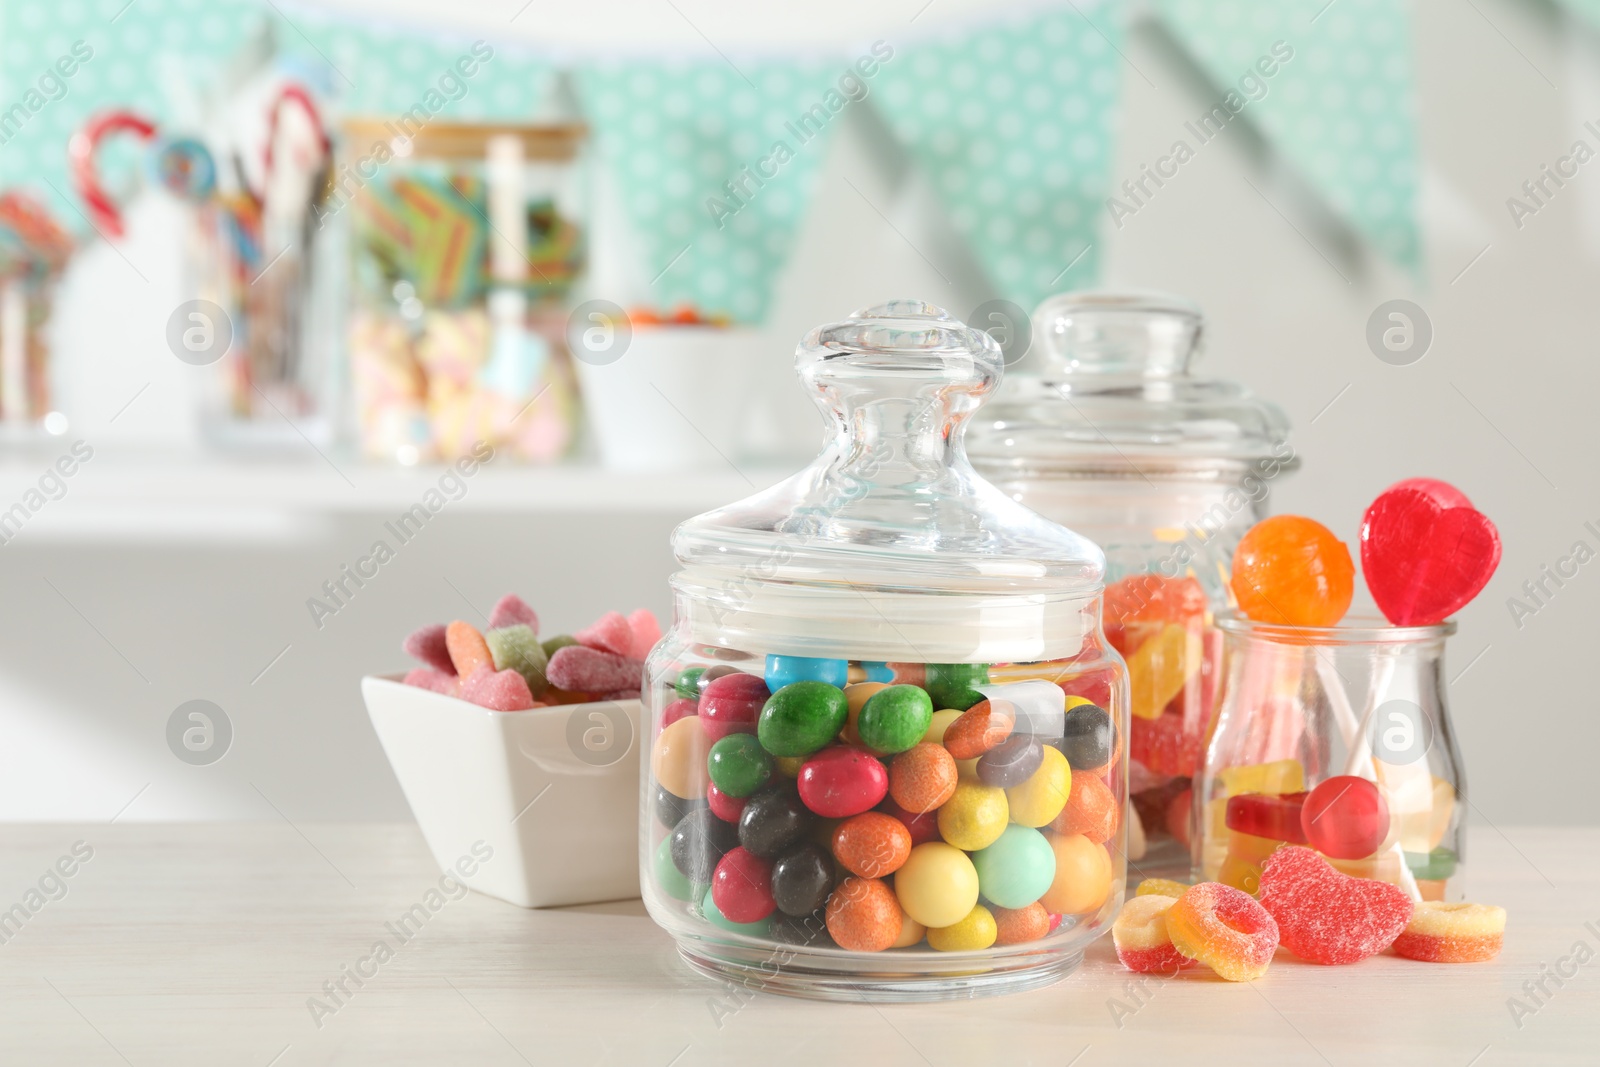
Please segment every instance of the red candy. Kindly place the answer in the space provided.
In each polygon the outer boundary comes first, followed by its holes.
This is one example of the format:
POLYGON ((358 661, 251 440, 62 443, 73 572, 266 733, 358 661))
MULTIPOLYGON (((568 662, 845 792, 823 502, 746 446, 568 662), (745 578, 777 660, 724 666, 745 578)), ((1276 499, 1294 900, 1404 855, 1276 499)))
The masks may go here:
POLYGON ((489 618, 488 629, 495 629, 518 624, 528 625, 537 635, 539 625, 538 618, 533 609, 514 593, 507 593, 494 605, 489 618))
POLYGON ((1349 775, 1327 778, 1306 795, 1301 811, 1301 825, 1304 832, 1304 841, 1327 856, 1340 859, 1359 859, 1372 855, 1388 836, 1390 817, 1386 802, 1374 783, 1366 779, 1349 775))
POLYGON ((621 690, 637 690, 641 684, 643 663, 579 644, 560 648, 550 657, 546 670, 547 679, 557 688, 571 692, 594 693, 606 693, 621 690))
POLYGON ((741 846, 736 846, 721 858, 713 874, 711 891, 713 902, 724 917, 733 922, 742 923, 756 922, 769 916, 777 907, 770 886, 771 862, 756 856, 741 846))
POLYGON ((490 667, 481 667, 460 681, 460 698, 491 710, 502 711, 525 710, 536 706, 525 678, 515 670, 509 669, 496 672, 490 667))
POLYGON ((460 681, 453 673, 449 673, 429 667, 417 667, 408 672, 403 679, 404 684, 425 689, 448 696, 457 696, 460 681))
POLYGON ((1364 516, 1360 534, 1362 567, 1370 592, 1383 614, 1396 625, 1432 625, 1444 620, 1464 606, 1483 589, 1498 565, 1502 544, 1493 522, 1472 507, 1464 494, 1445 483, 1429 479, 1410 479, 1390 487, 1370 505, 1364 516))
MULTIPOLYGON (((1169 705, 1167 710, 1155 719, 1131 717, 1129 757, 1156 774, 1191 778, 1198 768, 1202 747, 1201 730, 1186 730, 1184 716, 1169 705)), ((1175 705, 1184 699, 1181 692, 1174 700, 1175 705)))
POLYGON ((633 652, 634 637, 633 630, 626 617, 615 611, 610 611, 590 625, 576 632, 573 637, 581 645, 588 648, 606 652, 622 658, 629 658, 633 652))
POLYGON ((697 714, 697 701, 689 699, 681 698, 673 701, 664 708, 661 718, 660 729, 664 729, 680 719, 697 714))
POLYGON ((632 634, 632 642, 629 657, 644 660, 662 636, 659 623, 651 612, 646 609, 640 608, 629 614, 627 618, 632 634))
POLYGON ((1282 944, 1301 958, 1324 965, 1354 963, 1383 951, 1405 930, 1414 910, 1412 900, 1399 888, 1386 882, 1351 877, 1338 871, 1309 848, 1289 845, 1273 853, 1263 865, 1258 898, 1277 923, 1282 944))
POLYGON ((888 787, 888 773, 884 764, 864 750, 847 746, 833 746, 816 753, 802 765, 797 781, 800 797, 809 810, 825 818, 845 818, 870 810, 885 798, 888 787))
POLYGON ((754 733, 759 715, 770 694, 763 678, 743 673, 730 673, 714 678, 702 691, 698 707, 702 727, 713 742, 735 732, 754 733))
POLYGON ((448 650, 446 638, 446 628, 442 623, 423 627, 410 635, 403 641, 403 650, 408 654, 440 672, 454 676, 456 671, 448 650))
POLYGON ((891 799, 887 799, 877 806, 879 810, 894 817, 904 824, 910 833, 913 847, 929 841, 940 840, 937 818, 938 814, 937 809, 922 813, 912 813, 901 807, 891 799))
POLYGON ((736 823, 743 811, 748 799, 747 797, 730 797, 712 784, 708 786, 707 795, 708 806, 712 813, 725 822, 736 823))
POLYGON ((1194 961, 1183 955, 1173 944, 1167 930, 1166 914, 1178 898, 1154 895, 1132 897, 1125 902, 1112 927, 1114 945, 1119 959, 1127 969, 1141 973, 1172 973, 1193 965, 1194 961))
POLYGON ((1226 828, 1259 837, 1298 844, 1306 844, 1306 838, 1302 825, 1302 809, 1308 793, 1277 794, 1248 793, 1228 798, 1225 811, 1226 828))

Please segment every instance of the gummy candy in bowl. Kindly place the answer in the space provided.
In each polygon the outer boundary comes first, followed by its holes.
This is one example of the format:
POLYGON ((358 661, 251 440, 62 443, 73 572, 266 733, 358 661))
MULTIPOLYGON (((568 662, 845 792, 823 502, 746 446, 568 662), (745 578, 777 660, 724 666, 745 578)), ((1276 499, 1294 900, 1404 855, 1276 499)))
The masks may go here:
POLYGON ((956 999, 1044 985, 1075 968, 1087 943, 1108 931, 1123 894, 1127 691, 1122 665, 1098 628, 1104 557, 1092 543, 1018 505, 974 474, 962 449, 963 425, 1001 376, 1002 357, 993 340, 927 304, 896 301, 811 332, 798 349, 797 372, 835 424, 833 438, 810 467, 768 491, 688 521, 676 531, 675 622, 646 662, 645 804, 639 839, 644 903, 692 967, 713 977, 773 991, 838 1000, 956 999))

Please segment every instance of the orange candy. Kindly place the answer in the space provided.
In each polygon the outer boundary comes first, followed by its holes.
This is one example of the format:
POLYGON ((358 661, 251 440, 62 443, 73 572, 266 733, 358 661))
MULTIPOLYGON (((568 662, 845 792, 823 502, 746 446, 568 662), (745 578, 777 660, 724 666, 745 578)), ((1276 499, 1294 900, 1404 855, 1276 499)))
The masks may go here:
MULTIPOLYGON (((1179 953, 1204 964, 1228 981, 1249 981, 1266 973, 1279 943, 1279 930, 1271 914, 1255 898, 1240 890, 1214 882, 1204 882, 1191 887, 1165 912, 1168 937, 1179 953)), ((1161 899, 1156 896, 1135 899, 1161 899)))
POLYGON ((828 932, 840 947, 848 950, 874 952, 891 948, 902 935, 904 916, 894 891, 881 880, 856 877, 844 879, 828 899, 825 916, 828 932))
POLYGON ((831 845, 834 858, 853 874, 863 878, 876 879, 893 873, 907 861, 912 845, 910 833, 905 824, 893 816, 875 811, 870 811, 844 820, 833 833, 831 845))
POLYGON ((1415 905, 1407 927, 1393 943, 1394 953, 1405 958, 1433 963, 1462 963, 1487 961, 1497 956, 1501 949, 1507 914, 1503 908, 1463 902, 1423 901, 1415 905))
POLYGON ((989 700, 983 700, 971 707, 950 725, 943 736, 943 744, 951 756, 958 760, 975 759, 1009 737, 1014 724, 1012 715, 1007 711, 994 711, 989 700))
POLYGON ((910 813, 921 814, 935 810, 951 798, 958 783, 958 769, 951 753, 942 744, 923 742, 892 758, 889 769, 889 794, 896 804, 910 813))
POLYGON ((467 622, 456 620, 450 623, 446 630, 446 648, 459 677, 466 678, 480 667, 486 666, 493 670, 493 657, 483 636, 467 622))
POLYGON ((1099 908, 1110 894, 1113 880, 1113 865, 1109 854, 1104 846, 1090 841, 1082 835, 1059 835, 1051 833, 1046 835, 1055 856, 1056 868, 1052 884, 1038 902, 1048 911, 1063 915, 1083 914, 1099 908))
POLYGON ((1150 573, 1128 576, 1106 587, 1104 595, 1104 617, 1108 622, 1153 621, 1180 622, 1204 614, 1207 608, 1206 596, 1198 581, 1192 577, 1172 578, 1150 573))
POLYGON ((1118 804, 1114 795, 1103 779, 1090 774, 1073 775, 1066 806, 1051 824, 1051 829, 1060 834, 1081 834, 1096 844, 1106 842, 1115 834, 1118 823, 1118 804))
POLYGON ((1302 516, 1278 515, 1259 522, 1241 540, 1234 555, 1231 585, 1239 610, 1251 620, 1290 626, 1327 627, 1337 624, 1349 608, 1353 594, 1354 566, 1348 548, 1321 524, 1302 516))
POLYGON ((997 928, 996 945, 1016 944, 1040 939, 1049 932, 1049 914, 1041 903, 1035 902, 1020 909, 1008 909, 996 907, 992 909, 997 928))

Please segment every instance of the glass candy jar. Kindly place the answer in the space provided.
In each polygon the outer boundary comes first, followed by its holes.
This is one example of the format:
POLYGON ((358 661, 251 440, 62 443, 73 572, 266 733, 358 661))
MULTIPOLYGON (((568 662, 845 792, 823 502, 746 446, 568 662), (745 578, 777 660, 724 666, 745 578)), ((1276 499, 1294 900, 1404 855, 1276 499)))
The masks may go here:
POLYGON ((969 434, 974 467, 1012 498, 1100 543, 1108 558, 1104 622, 1107 639, 1126 658, 1131 689, 1130 782, 1140 828, 1151 844, 1146 858, 1135 833, 1130 854, 1147 873, 1188 867, 1191 818, 1190 788, 1213 712, 1221 639, 1211 622, 1212 612, 1229 607, 1228 578, 1233 552, 1243 534, 1265 514, 1271 481, 1297 465, 1282 412, 1233 382, 1195 377, 1190 368, 1199 352, 1204 320, 1198 308, 1180 298, 1153 292, 1072 292, 1047 299, 1034 314, 1035 374, 1012 374, 969 434))
POLYGON ((1306 628, 1256 622, 1230 612, 1217 617, 1225 641, 1217 720, 1195 788, 1201 814, 1194 874, 1255 893, 1265 857, 1286 843, 1313 846, 1344 873, 1396 883, 1418 900, 1460 900, 1465 781, 1447 706, 1443 662, 1445 639, 1455 632, 1455 623, 1398 628, 1378 619, 1350 619, 1332 628, 1306 628))
POLYGON ((924 303, 894 302, 812 331, 797 350, 798 375, 836 426, 831 440, 810 467, 772 489, 685 522, 676 532, 675 624, 647 661, 645 687, 652 720, 641 824, 642 893, 649 911, 696 970, 753 988, 842 1000, 945 999, 1036 987, 1066 975, 1118 911, 1124 888, 1126 681, 1099 628, 1104 559, 1094 544, 1018 505, 974 474, 963 452, 964 423, 1001 378, 1002 356, 992 339, 924 303))

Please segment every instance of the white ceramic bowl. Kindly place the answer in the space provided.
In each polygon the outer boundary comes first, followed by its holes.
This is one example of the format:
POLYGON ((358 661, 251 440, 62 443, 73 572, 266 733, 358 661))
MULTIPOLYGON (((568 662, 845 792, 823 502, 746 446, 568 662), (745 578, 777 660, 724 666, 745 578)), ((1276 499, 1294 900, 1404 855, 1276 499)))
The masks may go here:
POLYGON ((471 888, 524 907, 542 907, 638 897, 639 700, 627 700, 499 712, 400 682, 399 676, 367 676, 361 687, 371 720, 435 860, 471 888))

